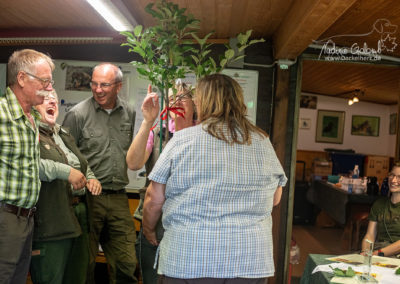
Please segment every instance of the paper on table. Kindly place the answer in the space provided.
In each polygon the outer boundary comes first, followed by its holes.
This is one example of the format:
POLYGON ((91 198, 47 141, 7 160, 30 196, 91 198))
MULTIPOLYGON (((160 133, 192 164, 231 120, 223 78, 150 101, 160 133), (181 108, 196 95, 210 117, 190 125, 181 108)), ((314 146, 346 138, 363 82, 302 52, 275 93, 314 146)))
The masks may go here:
MULTIPOLYGON (((384 257, 377 256, 373 256, 372 259, 372 265, 395 269, 400 266, 400 259, 384 257)), ((363 256, 359 254, 347 254, 349 255, 334 256, 336 257, 327 258, 327 260, 336 261, 354 265, 363 264, 363 262, 364 256, 363 256)))
MULTIPOLYGON (((395 275, 394 269, 387 268, 373 265, 371 268, 371 274, 373 274, 380 284, 396 284, 400 283, 400 275, 395 275)), ((343 270, 347 270, 349 266, 356 272, 358 272, 358 274, 362 274, 363 270, 363 265, 359 265, 357 266, 344 263, 330 263, 332 264, 319 265, 313 270, 312 274, 313 274, 319 271, 324 272, 333 273, 332 268, 338 268, 343 270)), ((353 279, 356 280, 355 277, 351 278, 341 277, 334 277, 331 281, 335 283, 359 283, 357 282, 353 282, 353 279), (340 281, 342 282, 335 282, 340 281)), ((382 257, 377 257, 377 259, 387 259, 382 257)))

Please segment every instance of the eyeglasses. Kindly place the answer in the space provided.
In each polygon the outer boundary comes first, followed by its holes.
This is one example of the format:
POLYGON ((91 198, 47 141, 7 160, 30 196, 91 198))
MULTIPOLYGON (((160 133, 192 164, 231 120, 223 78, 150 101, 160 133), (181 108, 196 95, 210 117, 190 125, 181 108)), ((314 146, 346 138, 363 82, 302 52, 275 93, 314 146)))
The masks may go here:
POLYGON ((39 77, 32 74, 28 72, 24 71, 26 74, 40 81, 41 81, 42 84, 44 88, 47 88, 51 83, 53 87, 55 84, 54 80, 48 79, 47 78, 45 79, 39 77))
POLYGON ((400 175, 396 175, 392 173, 389 173, 389 177, 390 179, 394 179, 396 176, 396 179, 400 181, 400 175))
POLYGON ((100 86, 101 89, 104 90, 109 88, 113 85, 121 82, 119 81, 118 81, 111 83, 99 83, 92 81, 90 83, 91 88, 97 89, 100 86))
POLYGON ((53 95, 48 95, 44 97, 44 101, 49 101, 54 100, 52 101, 58 102, 58 99, 53 95))
POLYGON ((173 97, 171 97, 170 102, 170 107, 181 101, 185 101, 189 99, 192 99, 192 95, 191 95, 190 91, 188 91, 186 92, 181 94, 177 96, 176 97, 174 101, 173 100, 172 101, 173 97))

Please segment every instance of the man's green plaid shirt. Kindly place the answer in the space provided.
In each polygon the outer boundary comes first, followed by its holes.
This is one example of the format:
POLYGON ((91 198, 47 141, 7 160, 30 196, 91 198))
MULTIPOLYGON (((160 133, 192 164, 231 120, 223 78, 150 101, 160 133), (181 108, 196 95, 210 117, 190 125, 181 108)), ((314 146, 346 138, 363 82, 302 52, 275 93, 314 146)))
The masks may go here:
POLYGON ((10 88, 7 88, 5 95, 0 98, 0 202, 2 202, 26 208, 34 207, 38 199, 40 187, 39 172, 39 163, 40 159, 39 146, 39 133, 38 129, 40 118, 39 113, 33 108, 31 112, 34 118, 36 127, 33 127, 24 113, 15 95, 10 88))

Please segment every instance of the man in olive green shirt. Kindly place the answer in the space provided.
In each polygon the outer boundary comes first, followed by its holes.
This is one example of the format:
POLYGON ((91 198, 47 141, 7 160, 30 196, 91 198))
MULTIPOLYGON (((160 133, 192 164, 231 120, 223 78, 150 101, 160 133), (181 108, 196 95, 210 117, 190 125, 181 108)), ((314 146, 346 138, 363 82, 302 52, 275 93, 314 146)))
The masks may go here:
POLYGON ((30 49, 24 49, 13 53, 9 59, 7 68, 8 78, 8 87, 4 96, 0 98, 0 232, 0 283, 26 283, 31 255, 34 207, 38 199, 40 186, 39 173, 39 128, 40 114, 31 107, 43 103, 44 97, 53 87, 52 73, 54 65, 51 59, 44 54, 30 49))
POLYGON ((91 85, 93 96, 75 106, 66 114, 63 125, 69 128, 81 152, 87 159, 90 167, 101 184, 103 189, 102 194, 98 196, 90 196, 87 201, 92 217, 93 227, 90 233, 91 241, 91 255, 88 276, 88 283, 94 283, 95 258, 98 250, 99 241, 105 253, 107 261, 110 267, 110 283, 137 283, 134 273, 136 268, 135 243, 136 235, 133 220, 129 210, 128 199, 124 188, 129 182, 127 174, 126 154, 132 140, 135 117, 135 113, 132 106, 117 96, 122 86, 122 71, 115 65, 108 63, 102 63, 93 69, 91 85))

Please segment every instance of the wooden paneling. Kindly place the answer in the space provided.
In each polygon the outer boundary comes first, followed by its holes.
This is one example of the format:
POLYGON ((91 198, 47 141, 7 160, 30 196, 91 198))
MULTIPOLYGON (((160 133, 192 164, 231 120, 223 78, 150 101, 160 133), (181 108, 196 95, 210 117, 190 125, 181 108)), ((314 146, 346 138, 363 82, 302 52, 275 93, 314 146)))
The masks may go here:
MULTIPOLYGON (((315 158, 316 159, 328 159, 329 157, 327 152, 317 151, 297 150, 297 155, 296 160, 299 161, 304 161, 305 163, 305 178, 306 182, 311 180, 312 168, 312 164, 315 158)), ((303 164, 299 163, 297 164, 296 165, 296 180, 302 180, 303 174, 303 164)))
POLYGON ((302 1, 296 1, 289 11, 283 22, 277 31, 274 36, 276 56, 278 58, 285 58, 294 59, 316 39, 342 15, 356 0, 340 1, 342 0, 304 0, 302 1))
POLYGON ((303 63, 303 72, 302 91, 305 92, 344 98, 350 98, 350 94, 344 96, 340 94, 357 89, 361 89, 364 93, 359 99, 361 101, 385 104, 397 104, 400 93, 400 67, 392 67, 379 65, 363 64, 341 63, 325 61, 319 61, 305 60, 303 63))
MULTIPOLYGON (((363 0, 361 1, 357 1, 344 15, 322 34, 319 40, 330 38, 334 41, 336 45, 350 47, 356 43, 361 47, 365 42, 370 47, 377 49, 378 41, 388 34, 396 38, 394 43, 399 44, 400 8, 400 2, 397 0, 363 0)), ((382 53, 392 56, 400 56, 400 48, 397 46, 393 51, 383 50, 382 53)))

